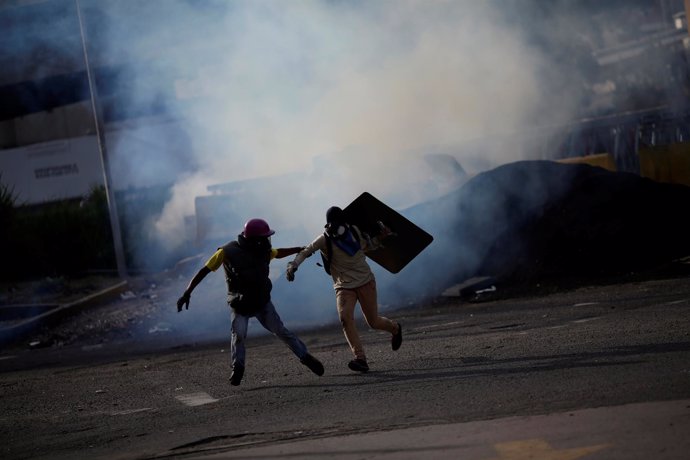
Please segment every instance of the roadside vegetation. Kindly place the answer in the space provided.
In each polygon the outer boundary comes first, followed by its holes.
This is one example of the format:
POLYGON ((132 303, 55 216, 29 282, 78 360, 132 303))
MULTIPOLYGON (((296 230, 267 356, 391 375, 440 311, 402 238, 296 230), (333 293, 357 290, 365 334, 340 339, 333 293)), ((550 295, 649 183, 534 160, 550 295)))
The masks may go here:
POLYGON ((82 200, 65 200, 38 206, 19 206, 12 189, 3 184, 0 188, 0 214, 2 233, 0 243, 4 261, 0 266, 0 270, 3 280, 15 280, 38 277, 73 276, 86 270, 107 270, 113 267, 114 257, 106 196, 102 187, 94 187, 82 200))
MULTIPOLYGON (((94 186, 83 198, 57 201, 36 205, 23 205, 13 189, 5 184, 0 174, 0 252, 3 262, 0 266, 0 280, 9 282, 62 277, 72 278, 87 275, 117 275, 107 196, 104 186, 94 186)), ((181 259, 190 255, 194 247, 164 248, 149 230, 169 197, 168 187, 150 189, 129 191, 118 193, 117 199, 127 269, 130 275, 163 270, 172 266, 181 259)))

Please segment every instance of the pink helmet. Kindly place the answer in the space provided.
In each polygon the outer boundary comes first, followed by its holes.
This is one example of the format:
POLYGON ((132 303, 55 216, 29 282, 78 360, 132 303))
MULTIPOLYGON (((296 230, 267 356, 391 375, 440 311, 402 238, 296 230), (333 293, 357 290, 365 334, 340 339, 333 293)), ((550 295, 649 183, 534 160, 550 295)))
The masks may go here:
POLYGON ((276 232, 270 228, 268 223, 264 219, 254 218, 246 222, 244 226, 243 236, 248 238, 255 237, 267 237, 274 234, 276 232))

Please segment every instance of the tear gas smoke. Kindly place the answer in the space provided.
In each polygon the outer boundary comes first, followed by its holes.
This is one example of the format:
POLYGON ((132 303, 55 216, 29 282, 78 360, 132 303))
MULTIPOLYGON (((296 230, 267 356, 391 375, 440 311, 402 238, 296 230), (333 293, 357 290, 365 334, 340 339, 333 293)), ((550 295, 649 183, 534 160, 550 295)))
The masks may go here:
MULTIPOLYGON (((320 228, 322 210, 331 202, 343 203, 365 190, 391 197, 408 190, 423 154, 438 146, 454 148, 469 140, 495 133, 519 130, 547 112, 550 120, 565 120, 572 112, 571 101, 561 93, 558 104, 545 104, 545 85, 538 73, 549 66, 505 13, 490 2, 293 2, 288 5, 272 1, 234 3, 231 7, 201 8, 190 2, 122 2, 97 4, 111 19, 104 54, 113 60, 142 60, 162 52, 166 71, 174 75, 182 125, 189 135, 198 167, 181 176, 156 228, 171 245, 180 244, 182 220, 179 216, 194 214, 194 197, 204 193, 207 185, 294 171, 310 171, 315 156, 331 156, 330 172, 320 182, 308 181, 298 193, 326 197, 318 209, 291 209, 292 218, 303 222, 308 235, 320 228)), ((493 164, 519 159, 528 154, 509 149, 484 152, 493 164)), ((143 84, 132 87, 134 99, 157 89, 143 84)), ((270 218, 276 211, 267 208, 260 213, 270 218)), ((149 82, 156 79, 139 77, 134 79, 149 82)))

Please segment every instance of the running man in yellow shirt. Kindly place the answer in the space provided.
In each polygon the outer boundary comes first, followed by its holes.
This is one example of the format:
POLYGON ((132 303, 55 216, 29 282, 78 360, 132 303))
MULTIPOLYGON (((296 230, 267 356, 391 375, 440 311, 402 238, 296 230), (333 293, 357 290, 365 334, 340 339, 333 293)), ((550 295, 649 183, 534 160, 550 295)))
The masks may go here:
POLYGON ((219 248, 195 275, 177 302, 178 312, 188 308, 192 291, 209 273, 223 266, 226 276, 228 292, 228 302, 232 311, 231 330, 232 334, 231 349, 232 374, 230 380, 231 385, 239 385, 244 374, 246 350, 245 345, 249 318, 256 317, 263 327, 283 341, 301 361, 306 366, 319 377, 324 374, 324 368, 321 362, 309 353, 305 344, 292 332, 285 327, 271 300, 272 283, 269 277, 269 263, 274 258, 283 258, 297 253, 303 248, 272 248, 270 236, 275 233, 264 219, 250 219, 244 226, 243 232, 234 240, 219 248))

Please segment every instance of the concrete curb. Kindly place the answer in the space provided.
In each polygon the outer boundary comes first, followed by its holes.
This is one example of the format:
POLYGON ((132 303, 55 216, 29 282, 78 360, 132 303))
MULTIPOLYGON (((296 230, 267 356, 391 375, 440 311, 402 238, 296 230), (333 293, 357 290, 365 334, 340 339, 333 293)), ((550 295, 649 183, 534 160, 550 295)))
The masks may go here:
MULTIPOLYGON (((39 327, 55 323, 59 320, 111 299, 119 295, 128 286, 128 282, 124 280, 112 286, 72 302, 57 305, 53 304, 54 308, 46 309, 48 310, 8 327, 0 328, 0 346, 8 345, 20 339, 28 333, 35 330, 39 327)), ((24 308, 27 306, 8 306, 4 308, 22 307, 24 308)))

